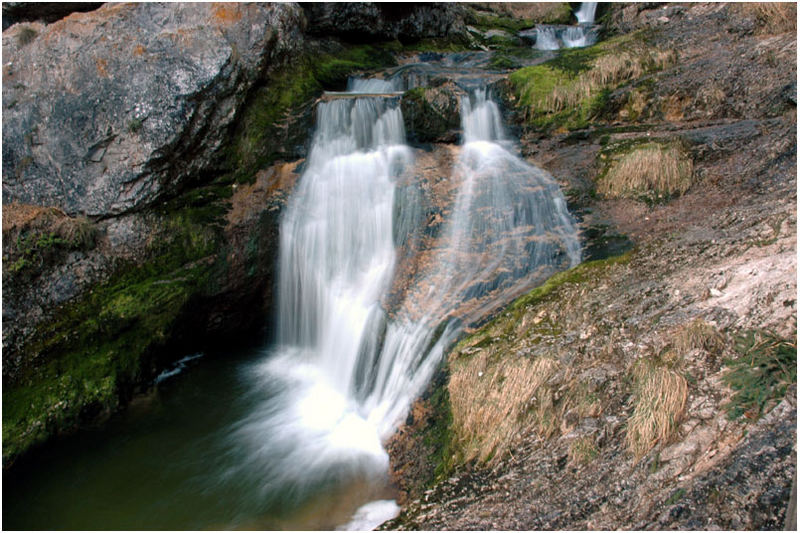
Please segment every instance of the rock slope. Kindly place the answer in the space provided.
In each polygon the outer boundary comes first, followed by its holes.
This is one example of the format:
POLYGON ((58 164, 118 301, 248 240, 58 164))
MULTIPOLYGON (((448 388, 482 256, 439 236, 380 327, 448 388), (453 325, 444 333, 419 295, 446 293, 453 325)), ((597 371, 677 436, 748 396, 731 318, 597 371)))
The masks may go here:
POLYGON ((591 49, 563 52, 551 61, 512 76, 508 104, 523 124, 523 152, 562 181, 594 257, 612 256, 560 274, 522 298, 453 348, 440 375, 390 444, 395 478, 404 495, 403 513, 380 529, 779 529, 797 522, 786 513, 796 472, 796 34, 750 7, 719 4, 640 5, 614 7, 605 14, 607 29, 619 31, 591 49), (690 187, 666 192, 645 188, 619 195, 602 186, 605 180, 659 176, 667 153, 691 160, 690 187), (573 108, 547 107, 572 94, 581 101, 573 108), (657 67, 655 54, 674 50, 677 56, 657 67), (554 93, 521 92, 529 81, 554 93), (653 58, 636 68, 636 53, 653 58), (570 93, 581 79, 585 93, 570 93), (631 162, 649 170, 640 176, 631 162))

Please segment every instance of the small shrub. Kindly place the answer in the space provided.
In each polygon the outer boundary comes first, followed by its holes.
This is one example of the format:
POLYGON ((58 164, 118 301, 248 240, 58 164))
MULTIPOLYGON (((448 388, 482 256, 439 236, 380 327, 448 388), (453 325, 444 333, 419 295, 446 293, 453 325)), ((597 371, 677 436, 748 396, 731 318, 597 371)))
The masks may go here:
POLYGON ((641 360, 634 366, 634 411, 628 422, 627 429, 627 445, 637 460, 642 457, 659 442, 667 442, 674 432, 683 415, 688 393, 688 387, 685 378, 676 372, 660 365, 660 361, 650 360, 641 360))
POLYGON ((20 46, 24 46, 30 43, 38 36, 38 32, 34 29, 28 26, 24 26, 20 31, 17 36, 17 41, 20 46))
POLYGON ((712 326, 700 318, 698 318, 680 328, 674 337, 672 343, 675 348, 680 354, 684 354, 692 350, 697 349, 704 350, 713 354, 719 354, 724 348, 726 343, 723 335, 712 326))
POLYGON ((607 197, 630 197, 654 202, 666 200, 675 195, 684 194, 692 184, 693 163, 677 145, 663 145, 659 143, 646 143, 634 149, 612 162, 604 176, 600 179, 597 189, 599 193, 607 197))
POLYGON ((128 131, 131 133, 138 133, 141 129, 143 125, 143 121, 140 119, 136 118, 132 120, 131 120, 128 125, 128 131))
POLYGON ((783 339, 773 333, 756 331, 751 331, 740 337, 734 346, 740 356, 724 361, 729 370, 722 378, 735 392, 726 408, 729 419, 736 419, 743 415, 748 419, 755 420, 782 399, 789 385, 796 382, 796 340, 783 339))

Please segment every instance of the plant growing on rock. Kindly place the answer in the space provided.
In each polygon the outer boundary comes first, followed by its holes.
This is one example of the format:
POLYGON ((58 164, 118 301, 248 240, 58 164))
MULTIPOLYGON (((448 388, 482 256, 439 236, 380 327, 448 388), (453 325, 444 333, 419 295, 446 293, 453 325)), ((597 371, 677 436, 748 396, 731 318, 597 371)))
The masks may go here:
POLYGON ((665 144, 652 142, 643 144, 619 155, 607 166, 598 181, 597 192, 609 198, 634 198, 654 203, 667 200, 671 197, 684 194, 692 185, 693 171, 693 162, 677 144, 665 144))
POLYGON ((722 378, 735 392, 726 408, 729 419, 735 419, 741 416, 751 420, 757 419, 783 398, 789 385, 796 382, 797 365, 796 360, 797 351, 796 340, 784 339, 771 332, 751 331, 739 337, 735 347, 740 356, 724 361, 729 370, 722 378))
POLYGON ((626 439, 629 449, 638 461, 659 442, 664 443, 670 439, 683 415, 688 394, 688 386, 685 378, 677 372, 665 365, 663 361, 655 359, 642 359, 635 363, 633 371, 634 385, 634 411, 628 422, 626 439))

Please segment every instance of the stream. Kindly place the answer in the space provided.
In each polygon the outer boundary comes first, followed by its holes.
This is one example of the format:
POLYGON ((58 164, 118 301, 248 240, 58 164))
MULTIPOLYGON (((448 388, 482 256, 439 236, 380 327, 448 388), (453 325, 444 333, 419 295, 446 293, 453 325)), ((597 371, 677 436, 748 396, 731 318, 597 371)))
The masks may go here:
POLYGON ((473 70, 487 55, 440 56, 438 70, 424 64, 399 68, 393 77, 351 80, 347 92, 317 104, 317 123, 304 171, 282 214, 278 288, 277 339, 270 347, 231 354, 190 355, 162 375, 152 392, 96 429, 84 430, 49 447, 3 477, 3 524, 8 529, 371 529, 398 512, 388 478, 388 456, 383 446, 435 372, 447 347, 469 326, 558 271, 581 261, 581 244, 558 184, 547 172, 524 161, 505 130, 500 110, 480 75, 473 70), (455 79, 461 90, 462 138, 450 167, 441 169, 448 187, 441 195, 432 191, 417 164, 425 151, 407 145, 399 94, 448 69, 467 73, 455 79), (422 205, 439 213, 444 222, 431 231, 422 205))

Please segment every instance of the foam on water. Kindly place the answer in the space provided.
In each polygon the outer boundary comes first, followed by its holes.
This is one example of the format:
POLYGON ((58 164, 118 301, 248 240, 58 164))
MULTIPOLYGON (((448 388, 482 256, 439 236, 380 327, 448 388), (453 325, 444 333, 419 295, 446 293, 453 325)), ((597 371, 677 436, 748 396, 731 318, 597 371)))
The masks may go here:
MULTIPOLYGON (((278 303, 278 353, 248 371, 251 393, 264 395, 250 415, 235 424, 229 440, 246 459, 226 471, 228 479, 248 479, 265 495, 276 491, 299 498, 320 486, 352 478, 384 478, 389 459, 382 445, 430 380, 446 349, 462 325, 480 317, 487 309, 461 309, 461 303, 512 290, 522 280, 539 279, 580 261, 580 248, 575 228, 556 183, 547 173, 527 164, 513 153, 504 133, 499 108, 480 90, 462 102, 464 141, 452 176, 460 185, 451 210, 438 238, 431 267, 415 276, 404 298, 389 313, 385 302, 395 275, 398 248, 420 224, 413 188, 399 189, 397 183, 411 171, 414 158, 406 142, 398 98, 343 98, 319 104, 318 122, 306 168, 289 201, 281 223, 278 303)), ((351 80, 351 90, 371 93, 389 88, 385 80, 351 80)), ((374 506, 386 511, 388 503, 374 506)))

